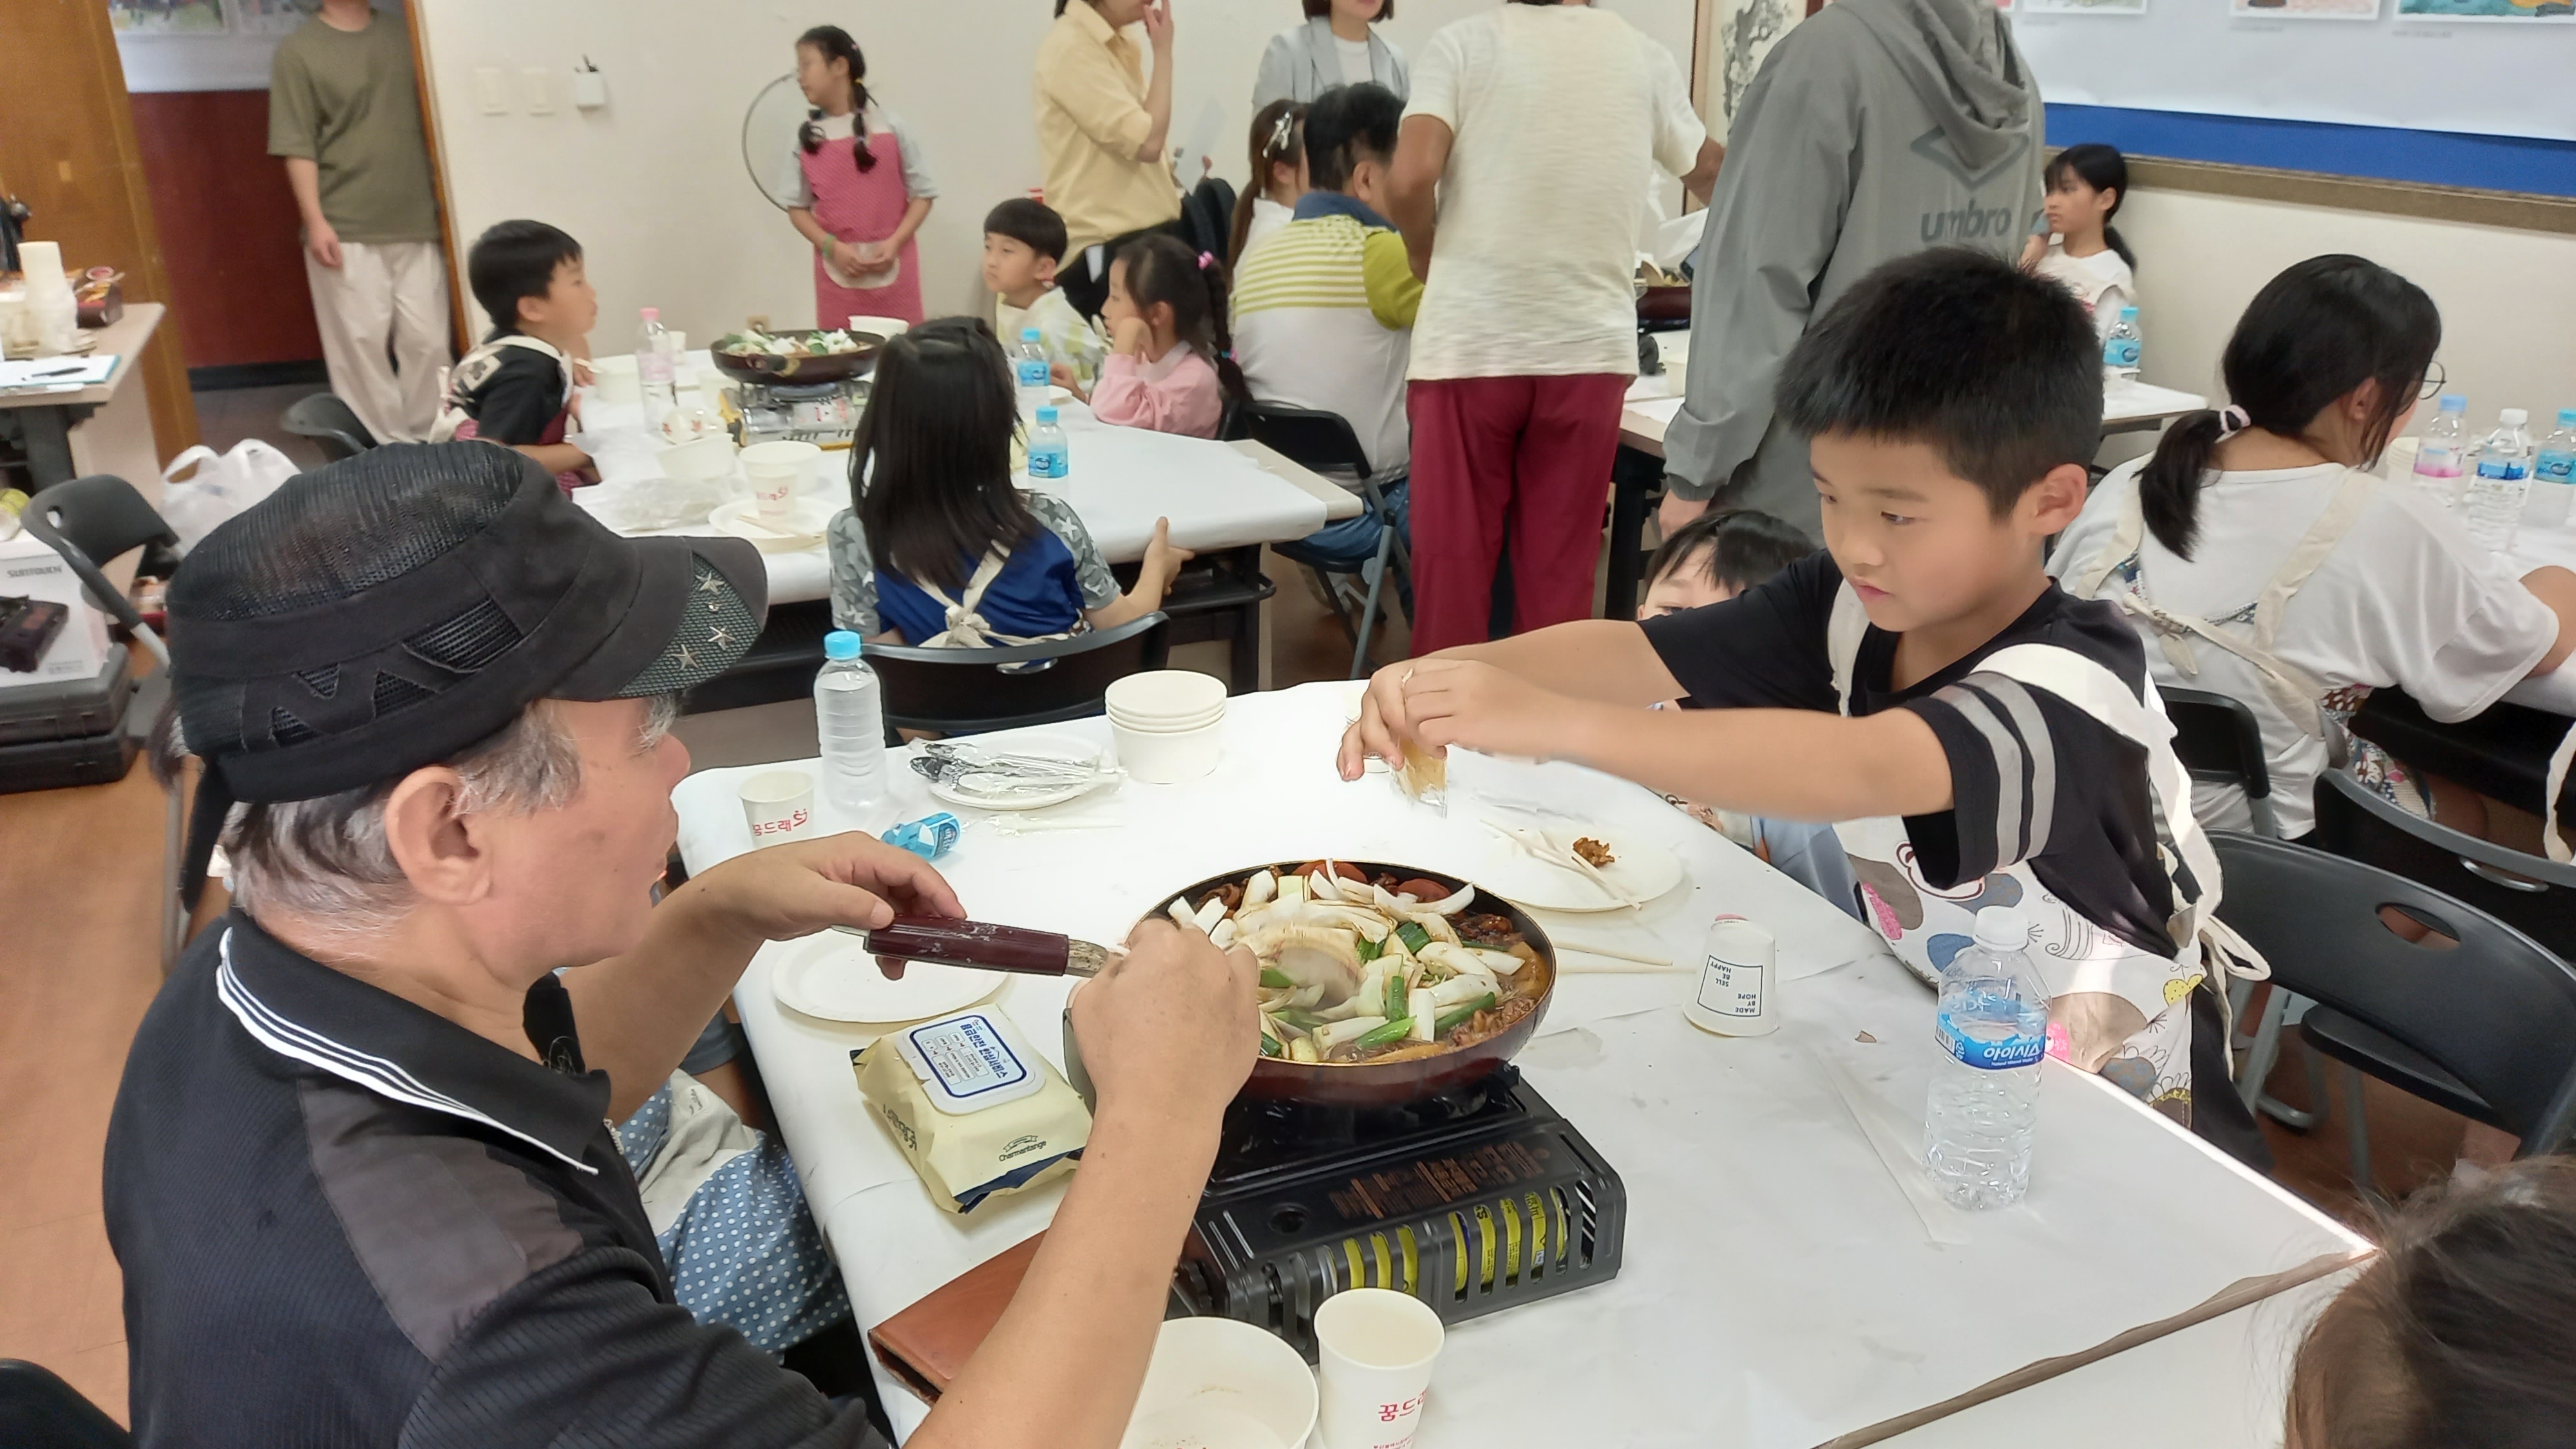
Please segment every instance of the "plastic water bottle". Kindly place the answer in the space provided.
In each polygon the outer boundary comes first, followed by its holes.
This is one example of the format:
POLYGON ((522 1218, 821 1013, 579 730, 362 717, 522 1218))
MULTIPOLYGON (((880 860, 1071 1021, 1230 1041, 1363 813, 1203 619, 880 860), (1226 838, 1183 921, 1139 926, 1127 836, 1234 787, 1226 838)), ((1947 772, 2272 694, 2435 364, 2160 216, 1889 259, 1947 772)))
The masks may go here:
POLYGON ((2471 455, 2461 511, 2463 525, 2471 538, 2497 555, 2509 553, 2531 485, 2533 449, 2524 428, 2529 415, 2521 408, 2502 409, 2499 427, 2482 441, 2471 455))
POLYGON ((2029 919, 2017 910, 1989 906, 1978 913, 1973 944, 1955 957, 1942 978, 1936 1017, 1936 1043, 1942 1052, 1929 1094, 1925 1133, 1927 1166, 1937 1189, 1955 1206, 1973 1209, 2003 1207, 2018 1201, 2027 1190, 2038 1093, 2048 1033, 2049 991, 2025 950, 2032 929, 2029 919))
POLYGON ((2413 467, 2414 482, 2437 496, 2446 508, 2457 505, 2469 445, 2464 394, 2444 394, 2439 399, 2437 418, 2422 432, 2413 467))
POLYGON ((1069 443, 1060 425, 1058 409, 1051 405, 1039 407, 1035 413, 1035 426, 1030 435, 1027 448, 1027 474, 1033 480, 1062 480, 1069 476, 1069 443))
POLYGON ((662 418, 676 407, 675 352, 672 335, 661 323, 658 308, 642 308, 635 356, 644 417, 648 426, 658 426, 662 418))
POLYGON ((2563 527, 2570 520, 2571 504, 2576 504, 2576 407, 2559 410, 2556 429, 2538 444, 2533 471, 2532 499, 2525 508, 2525 521, 2544 527, 2563 527))
POLYGON ((2138 309, 2133 306, 2125 306, 2120 309, 2117 321, 2104 340, 2103 360, 2106 376, 2121 380, 2135 380, 2139 377, 2142 354, 2142 340, 2138 326, 2138 309))
POLYGON ((854 632, 835 630, 825 636, 826 663, 817 677, 815 693, 824 796, 846 826, 862 823, 889 795, 881 687, 875 672, 861 657, 862 638, 854 632))
POLYGON ((1019 409, 1024 422, 1035 423, 1040 409, 1047 405, 1051 397, 1050 366, 1039 328, 1029 327, 1021 331, 1013 362, 1019 409))

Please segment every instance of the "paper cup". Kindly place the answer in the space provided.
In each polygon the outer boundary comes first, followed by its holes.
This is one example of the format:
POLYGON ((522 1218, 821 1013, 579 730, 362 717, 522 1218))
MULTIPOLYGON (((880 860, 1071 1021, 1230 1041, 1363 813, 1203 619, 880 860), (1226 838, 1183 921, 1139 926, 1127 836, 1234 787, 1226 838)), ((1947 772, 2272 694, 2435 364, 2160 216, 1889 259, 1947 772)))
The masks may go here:
POLYGON ((1136 729, 1112 717, 1112 739, 1118 761, 1130 777, 1142 783, 1164 785, 1184 783, 1205 777, 1216 769, 1223 755, 1223 719, 1191 729, 1171 733, 1136 729))
POLYGON ((641 405, 640 381, 635 358, 630 353, 598 357, 592 360, 594 394, 603 403, 626 405, 641 405))
POLYGON ((797 441, 759 443, 740 451, 740 459, 758 517, 769 522, 783 519, 793 512, 795 496, 822 452, 815 444, 797 441))
POLYGON ((751 776, 742 783, 739 793, 755 848, 807 837, 812 832, 814 785, 810 776, 800 771, 770 771, 751 776))
POLYGON ((1409 1449, 1416 1441, 1432 1369, 1446 1336, 1438 1314, 1416 1297, 1384 1289, 1356 1288, 1336 1293, 1318 1309, 1313 1320, 1319 1346, 1320 1428, 1325 1449, 1409 1449))

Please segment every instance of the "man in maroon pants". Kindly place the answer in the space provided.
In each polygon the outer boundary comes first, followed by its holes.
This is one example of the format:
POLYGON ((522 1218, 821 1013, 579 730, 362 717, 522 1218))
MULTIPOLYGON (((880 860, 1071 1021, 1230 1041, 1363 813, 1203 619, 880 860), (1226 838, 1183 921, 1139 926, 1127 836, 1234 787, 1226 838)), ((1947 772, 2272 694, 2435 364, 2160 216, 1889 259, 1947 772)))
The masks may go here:
POLYGON ((1439 30, 1413 68, 1413 90, 1394 167, 1392 216, 1404 233, 1415 272, 1427 279, 1409 365, 1416 654, 1487 638, 1495 567, 1509 538, 1517 632, 1587 616, 1624 392, 1637 367, 1632 276, 1643 184, 1659 166, 1704 200, 1724 154, 1694 113, 1674 57, 1616 15, 1579 0, 1514 0, 1439 30))

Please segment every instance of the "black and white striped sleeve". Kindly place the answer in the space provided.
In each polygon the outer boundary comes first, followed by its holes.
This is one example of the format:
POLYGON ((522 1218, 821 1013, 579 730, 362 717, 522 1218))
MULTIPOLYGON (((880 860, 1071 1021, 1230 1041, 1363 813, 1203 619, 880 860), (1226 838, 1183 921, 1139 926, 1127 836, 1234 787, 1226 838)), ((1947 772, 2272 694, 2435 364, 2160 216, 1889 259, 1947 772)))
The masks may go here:
POLYGON ((2095 827, 2124 775, 2139 774, 2143 761, 2114 732, 2056 696, 1992 672, 1977 672, 1906 705, 1931 725, 1947 757, 1952 777, 1953 808, 1944 815, 1908 818, 1908 833, 1927 881, 1946 888, 2072 845, 2095 827))

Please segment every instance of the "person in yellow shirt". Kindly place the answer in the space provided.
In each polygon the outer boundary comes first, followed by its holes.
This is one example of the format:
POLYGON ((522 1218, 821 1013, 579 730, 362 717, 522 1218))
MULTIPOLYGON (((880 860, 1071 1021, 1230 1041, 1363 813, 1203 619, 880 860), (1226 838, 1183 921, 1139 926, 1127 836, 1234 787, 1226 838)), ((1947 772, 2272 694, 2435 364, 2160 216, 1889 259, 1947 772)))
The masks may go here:
POLYGON ((1082 316, 1096 316, 1106 299, 1109 258, 1130 241, 1152 231, 1180 232, 1181 201, 1167 158, 1172 109, 1173 24, 1167 0, 1057 0, 1057 19, 1040 46, 1035 65, 1034 110, 1045 178, 1044 201, 1065 219, 1071 251, 1057 283, 1082 316), (1142 22, 1153 59, 1150 78, 1124 28, 1142 22))

